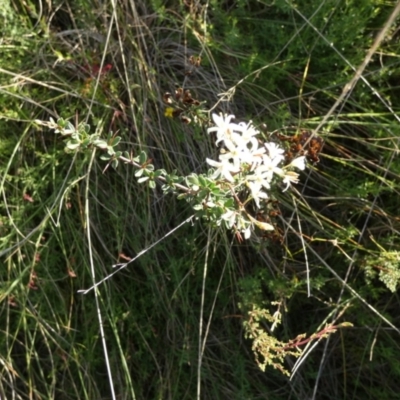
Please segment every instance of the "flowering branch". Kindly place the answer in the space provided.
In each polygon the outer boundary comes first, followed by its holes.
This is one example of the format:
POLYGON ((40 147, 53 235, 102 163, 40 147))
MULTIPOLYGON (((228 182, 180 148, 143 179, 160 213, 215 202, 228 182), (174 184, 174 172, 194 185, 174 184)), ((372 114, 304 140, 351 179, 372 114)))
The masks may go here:
POLYGON ((135 175, 139 183, 148 183, 151 188, 155 189, 157 181, 161 183, 161 188, 165 193, 172 192, 191 203, 197 218, 206 218, 217 226, 223 225, 229 229, 233 229, 240 239, 243 233, 245 239, 249 238, 255 226, 262 230, 275 230, 272 224, 259 221, 250 214, 245 205, 252 201, 258 209, 269 198, 269 194, 280 181, 285 185, 284 192, 292 184, 298 182, 299 175, 293 169, 305 170, 305 156, 293 159, 288 165, 284 165, 285 151, 273 142, 263 143, 256 138, 259 132, 250 122, 233 123, 234 116, 212 114, 214 125, 208 129, 208 133, 216 136, 215 144, 221 146, 221 151, 218 157, 218 161, 206 158, 206 163, 212 167, 206 174, 191 174, 185 177, 177 175, 175 171, 168 173, 163 169, 155 170, 151 160, 143 150, 137 157, 117 149, 122 138, 110 133, 104 141, 98 133, 90 134, 90 127, 86 124, 79 124, 76 128, 68 121, 61 118, 55 122, 51 117, 49 122, 37 120, 36 123, 47 127, 62 135, 66 143, 66 151, 71 152, 85 151, 91 149, 99 149, 104 152, 100 158, 115 168, 121 162, 132 165, 137 169, 135 175), (239 200, 239 193, 241 198, 245 197, 244 201, 239 200))

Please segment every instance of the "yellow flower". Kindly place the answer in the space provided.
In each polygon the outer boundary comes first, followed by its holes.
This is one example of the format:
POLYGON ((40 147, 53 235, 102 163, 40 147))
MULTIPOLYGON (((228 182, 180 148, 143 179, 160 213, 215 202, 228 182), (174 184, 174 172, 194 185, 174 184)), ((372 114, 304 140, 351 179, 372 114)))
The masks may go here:
POLYGON ((164 113, 165 117, 172 118, 173 118, 174 108, 170 107, 168 107, 166 108, 164 113))

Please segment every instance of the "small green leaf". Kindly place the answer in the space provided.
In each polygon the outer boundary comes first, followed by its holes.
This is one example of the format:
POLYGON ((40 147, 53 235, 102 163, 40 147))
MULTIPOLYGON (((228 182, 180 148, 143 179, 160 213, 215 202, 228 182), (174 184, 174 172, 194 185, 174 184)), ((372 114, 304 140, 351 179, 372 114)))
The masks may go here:
POLYGON ((198 177, 198 181, 200 185, 201 186, 203 187, 207 187, 207 180, 203 177, 205 176, 199 175, 198 177))
POLYGON ((156 187, 156 182, 154 180, 150 180, 149 183, 149 187, 154 190, 156 187))
POLYGON ((83 148, 84 147, 87 148, 91 143, 91 141, 88 137, 88 139, 83 140, 81 144, 83 148))
POLYGON ((147 160, 147 154, 143 151, 142 151, 139 156, 139 163, 143 165, 147 160))
POLYGON ((143 175, 144 171, 143 169, 139 169, 134 173, 135 177, 139 178, 140 177, 143 175))
POLYGON ((209 196, 209 194, 208 190, 205 190, 203 189, 199 191, 197 195, 198 195, 199 198, 204 199, 209 196))
POLYGON ((142 183, 150 179, 148 178, 150 177, 144 176, 146 177, 142 177, 138 179, 138 183, 142 183))
POLYGON ((196 185, 198 186, 199 184, 199 180, 197 175, 196 174, 192 174, 187 177, 186 178, 187 183, 191 186, 196 185))
POLYGON ((68 141, 66 145, 66 147, 70 150, 75 150, 79 148, 80 144, 79 142, 72 141, 68 141))
POLYGON ((116 169, 118 166, 118 160, 116 159, 114 159, 111 164, 114 169, 116 169))
POLYGON ((90 125, 86 124, 82 124, 81 127, 81 131, 84 133, 88 134, 90 131, 90 125))
POLYGON ((160 170, 156 170, 154 173, 154 177, 157 178, 166 174, 166 171, 161 169, 160 170))
POLYGON ((153 171, 154 171, 154 166, 153 164, 149 164, 146 166, 146 170, 150 172, 153 171))
POLYGON ((70 132, 74 132, 75 130, 74 126, 68 121, 64 121, 64 131, 61 133, 64 135, 66 135, 70 133, 70 132))
POLYGON ((102 149, 106 149, 108 147, 107 143, 103 140, 95 140, 93 143, 96 147, 102 149))
POLYGON ((121 139, 122 138, 118 136, 114 138, 111 140, 111 144, 114 148, 115 147, 120 143, 121 139))

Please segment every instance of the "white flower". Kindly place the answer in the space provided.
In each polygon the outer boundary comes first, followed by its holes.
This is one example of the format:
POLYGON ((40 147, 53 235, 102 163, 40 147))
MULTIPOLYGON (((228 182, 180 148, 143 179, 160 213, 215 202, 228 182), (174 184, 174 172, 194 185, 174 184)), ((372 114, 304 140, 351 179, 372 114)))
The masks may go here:
POLYGON ((237 221, 237 230, 244 234, 244 238, 246 239, 250 238, 252 225, 250 221, 246 220, 242 217, 239 217, 237 221))
POLYGON ((240 170, 240 166, 246 156, 245 154, 245 150, 238 147, 233 143, 230 141, 225 141, 225 145, 228 149, 230 151, 220 154, 218 158, 222 161, 227 161, 232 160, 233 165, 240 170))
POLYGON ((244 237, 246 240, 250 238, 251 234, 251 225, 248 226, 248 227, 242 230, 242 232, 244 235, 244 237))
POLYGON ((75 132, 75 128, 73 126, 70 122, 66 122, 65 127, 61 128, 58 123, 57 124, 51 116, 49 119, 50 120, 49 125, 50 128, 55 130, 55 133, 60 133, 63 135, 69 135, 74 133, 75 132))
POLYGON ((272 159, 278 158, 281 162, 284 158, 284 150, 277 145, 276 143, 272 142, 268 143, 264 143, 264 145, 267 149, 269 153, 269 157, 272 159))
MULTIPOLYGON (((282 191, 286 191, 292 183, 298 183, 299 181, 299 174, 293 171, 283 171, 282 175, 283 179, 283 183, 287 184, 286 185, 285 189, 282 191)), ((305 164, 305 156, 301 156, 297 158, 292 160, 290 164, 285 167, 294 167, 301 170, 304 170, 306 165, 305 164)))
POLYGON ((264 199, 268 198, 268 196, 265 192, 261 191, 262 187, 262 185, 260 183, 256 182, 252 182, 248 181, 246 185, 250 188, 252 197, 256 204, 259 209, 260 207, 260 199, 264 199))
POLYGON ((252 176, 251 174, 247 176, 247 180, 253 181, 263 187, 267 189, 271 188, 270 187, 270 180, 269 178, 270 174, 270 170, 269 166, 261 165, 254 169, 252 176))
POLYGON ((54 129, 55 129, 59 126, 58 125, 52 117, 49 118, 50 123, 49 121, 49 126, 50 126, 54 129))
POLYGON ((227 210, 221 217, 221 219, 225 220, 228 227, 231 228, 235 224, 236 218, 236 212, 232 210, 227 210))
POLYGON ((226 160, 219 162, 206 158, 206 162, 213 167, 217 168, 213 175, 211 176, 214 180, 215 179, 221 176, 230 182, 234 183, 234 177, 233 179, 232 173, 236 173, 240 171, 240 169, 232 164, 228 161, 226 160))
POLYGON ((246 149, 242 154, 242 161, 247 164, 251 165, 251 172, 263 162, 263 156, 266 150, 263 146, 258 148, 258 143, 257 141, 254 143, 251 142, 251 147, 246 149))
POLYGON ((262 165, 260 165, 255 169, 253 174, 247 176, 247 180, 246 185, 250 188, 252 197, 256 204, 259 209, 260 205, 260 199, 264 199, 268 198, 268 195, 262 191, 262 188, 269 189, 270 187, 270 182, 269 177, 270 173, 269 169, 262 165))
POLYGON ((216 114, 212 114, 212 118, 216 126, 207 129, 208 133, 212 132, 216 132, 217 138, 216 145, 221 141, 230 141, 234 143, 241 136, 236 132, 240 132, 242 128, 238 125, 230 122, 234 115, 230 115, 220 116, 216 114))
POLYGON ((299 179, 298 181, 299 174, 293 171, 285 171, 283 175, 283 183, 287 184, 286 185, 286 187, 283 191, 283 192, 287 190, 289 187, 291 183, 298 183, 299 179))
POLYGON ((251 120, 247 125, 243 122, 239 123, 239 126, 242 130, 241 140, 246 144, 251 143, 252 147, 258 147, 258 143, 256 138, 254 137, 259 134, 259 130, 258 132, 252 125, 252 124, 251 120))
POLYGON ((267 176, 269 181, 271 181, 274 173, 280 175, 281 177, 284 173, 282 169, 277 166, 283 159, 283 156, 279 156, 279 155, 274 158, 264 155, 263 157, 263 161, 262 168, 263 166, 267 172, 268 170, 268 172, 267 176))

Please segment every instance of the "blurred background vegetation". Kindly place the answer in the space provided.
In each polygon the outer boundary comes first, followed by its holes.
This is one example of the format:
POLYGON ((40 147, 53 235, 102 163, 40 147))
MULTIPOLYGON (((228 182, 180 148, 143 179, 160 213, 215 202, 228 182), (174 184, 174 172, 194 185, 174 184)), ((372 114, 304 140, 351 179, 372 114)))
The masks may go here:
MULTIPOLYGON (((155 0, 124 1, 74 0, 32 1, 13 0, 0 3, 2 23, 0 42, 0 231, 1 277, 0 398, 9 399, 398 399, 400 322, 398 288, 400 277, 399 156, 399 22, 393 23, 356 86, 317 133, 325 142, 317 164, 311 162, 293 191, 276 194, 275 213, 269 216, 277 228, 274 235, 263 236, 260 232, 242 244, 229 232, 211 229, 204 223, 187 224, 166 236, 193 213, 186 203, 136 183, 132 166, 109 167, 94 154, 67 154, 60 136, 33 121, 66 118, 75 124, 86 122, 104 138, 111 131, 122 137, 121 148, 135 154, 146 149, 156 166, 185 175, 206 170, 205 158, 215 156, 216 150, 204 127, 165 116, 164 94, 184 87, 210 111, 234 113, 239 121, 250 120, 263 129, 266 140, 279 134, 291 138, 317 128, 359 66, 397 3, 390 0, 167 1, 155 0), (276 338, 286 343, 302 334, 309 336, 345 321, 353 324, 299 349, 305 350, 292 378, 269 365, 262 371, 246 330, 249 326, 266 333, 266 346, 276 338), (78 294, 112 273, 113 265, 127 261, 148 248, 136 261, 90 292, 78 294), (256 312, 282 315, 282 323, 272 332, 269 320, 253 318, 256 312), (201 317, 204 323, 201 337, 198 330, 201 317)), ((297 359, 286 354, 282 366, 290 373, 297 359)))

